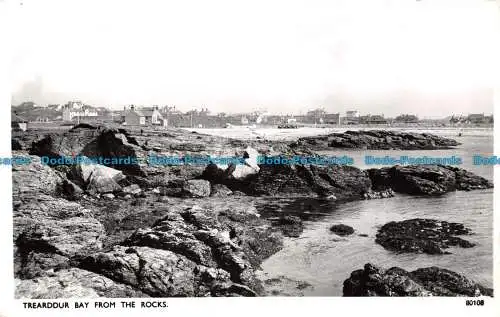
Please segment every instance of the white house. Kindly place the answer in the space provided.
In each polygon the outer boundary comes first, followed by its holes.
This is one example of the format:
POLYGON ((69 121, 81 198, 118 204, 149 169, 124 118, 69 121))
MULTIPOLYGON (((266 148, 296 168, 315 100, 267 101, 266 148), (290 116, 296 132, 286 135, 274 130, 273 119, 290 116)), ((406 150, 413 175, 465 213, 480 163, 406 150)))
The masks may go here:
POLYGON ((62 117, 64 121, 72 121, 74 117, 80 118, 93 117, 97 117, 99 113, 95 110, 79 101, 69 101, 63 108, 63 113, 62 117))

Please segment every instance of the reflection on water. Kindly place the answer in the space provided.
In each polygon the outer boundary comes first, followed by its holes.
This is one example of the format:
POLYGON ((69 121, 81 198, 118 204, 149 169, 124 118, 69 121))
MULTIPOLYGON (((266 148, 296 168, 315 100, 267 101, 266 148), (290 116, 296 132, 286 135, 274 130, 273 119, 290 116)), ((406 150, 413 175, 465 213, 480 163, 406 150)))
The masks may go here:
MULTIPOLYGON (((493 224, 493 189, 465 192, 452 192, 439 197, 416 197, 401 195, 388 199, 359 201, 340 204, 333 202, 309 200, 276 200, 262 202, 259 209, 263 216, 279 213, 299 215, 305 222, 305 230, 299 238, 286 238, 284 249, 265 261, 262 266, 263 272, 267 278, 282 276, 311 283, 314 288, 304 290, 305 296, 341 296, 343 283, 354 270, 362 268, 367 261, 386 268, 396 266, 409 270, 431 266, 446 268, 463 274, 487 287, 493 287, 493 248, 492 244, 493 224), (396 254, 384 249, 374 241, 377 229, 384 224, 391 221, 400 221, 417 217, 429 218, 462 223, 473 230, 474 234, 463 238, 477 244, 472 248, 449 248, 452 254, 444 255, 410 254, 396 254), (356 230, 355 234, 345 237, 339 237, 329 231, 330 225, 338 223, 349 225, 356 230), (358 234, 369 235, 364 237, 358 234)), ((463 137, 456 139, 463 144, 456 149, 433 151, 380 151, 338 150, 321 152, 325 155, 347 155, 353 157, 357 168, 371 168, 380 166, 365 166, 364 155, 383 156, 425 156, 442 157, 455 155, 463 158, 463 164, 459 166, 493 181, 493 166, 473 166, 472 161, 473 154, 493 155, 493 138, 491 133, 467 131, 463 137)), ((430 132, 453 137, 448 129, 446 133, 430 132)))
POLYGON ((313 288, 305 291, 305 296, 342 296, 342 282, 348 278, 352 271, 361 268, 368 262, 388 268, 396 266, 409 270, 430 266, 438 266, 462 273, 487 287, 492 287, 492 207, 493 190, 482 190, 481 191, 449 193, 441 197, 413 197, 402 195, 387 199, 359 201, 336 205, 326 202, 282 201, 274 205, 274 210, 262 206, 258 207, 263 216, 276 212, 301 215, 306 227, 303 234, 298 238, 286 238, 284 249, 265 261, 262 266, 267 278, 283 276, 312 284, 313 288), (384 224, 391 221, 397 221, 422 217, 465 223, 475 234, 464 238, 478 244, 470 249, 457 248, 448 249, 453 253, 446 255, 409 254, 396 254, 386 250, 374 242, 377 229, 384 224), (351 226, 356 230, 355 234, 345 237, 339 237, 329 231, 330 225, 340 223, 351 226), (365 233, 368 237, 358 236, 365 233))

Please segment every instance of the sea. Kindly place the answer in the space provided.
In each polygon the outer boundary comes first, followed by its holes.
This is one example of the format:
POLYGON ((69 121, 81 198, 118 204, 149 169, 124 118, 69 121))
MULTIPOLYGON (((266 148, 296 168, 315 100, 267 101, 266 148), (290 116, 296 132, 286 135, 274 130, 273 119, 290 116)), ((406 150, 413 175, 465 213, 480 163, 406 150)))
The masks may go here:
MULTIPOLYGON (((357 201, 345 203, 326 202, 313 199, 264 199, 258 203, 258 209, 263 216, 282 214, 298 215, 303 219, 305 227, 304 232, 297 238, 285 238, 283 249, 264 261, 259 275, 264 279, 289 279, 299 281, 309 286, 301 290, 303 296, 342 296, 343 283, 350 275, 353 270, 362 269, 367 262, 385 268, 397 266, 409 271, 425 267, 435 266, 448 269, 462 274, 486 287, 493 287, 493 189, 484 190, 451 192, 438 197, 418 197, 399 194, 392 198, 357 201), (375 242, 375 235, 380 227, 389 221, 400 221, 413 218, 429 218, 462 223, 473 231, 473 235, 462 237, 476 244, 473 248, 453 247, 447 250, 452 254, 437 255, 419 254, 400 254, 386 250, 375 242), (354 235, 339 237, 328 229, 334 224, 346 224, 356 229, 354 235)), ((371 165, 367 166, 364 161, 365 155, 382 156, 397 156, 461 157, 462 161, 461 167, 493 181, 493 166, 473 166, 472 156, 476 154, 487 156, 493 155, 493 129, 462 129, 460 138, 457 129, 421 129, 412 131, 439 135, 454 138, 462 144, 455 149, 443 150, 409 151, 336 150, 320 152, 324 155, 339 156, 347 155, 354 159, 354 165, 363 169, 382 166, 371 165)), ((247 131, 228 131, 232 129, 210 132, 203 128, 200 132, 240 138, 253 138, 257 135, 272 139, 289 140, 301 136, 344 131, 348 129, 306 129, 263 129, 241 129, 247 131)), ((283 289, 283 294, 288 294, 290 290, 283 289)))

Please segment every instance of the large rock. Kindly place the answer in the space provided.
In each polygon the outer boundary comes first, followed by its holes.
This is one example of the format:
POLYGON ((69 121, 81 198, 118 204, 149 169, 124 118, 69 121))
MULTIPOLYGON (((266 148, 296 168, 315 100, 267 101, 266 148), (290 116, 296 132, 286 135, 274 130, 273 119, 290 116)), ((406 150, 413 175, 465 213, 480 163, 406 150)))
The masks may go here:
POLYGON ((420 219, 418 218, 399 222, 390 222, 382 226, 379 230, 376 236, 376 242, 389 250, 399 252, 409 252, 435 254, 443 254, 450 253, 444 250, 452 246, 459 246, 465 248, 473 247, 475 244, 455 236, 472 234, 469 228, 465 228, 463 224, 429 219, 420 219))
POLYGON ((340 236, 346 236, 350 235, 354 233, 354 229, 352 227, 342 224, 335 224, 337 225, 332 225, 329 230, 340 236))
POLYGON ((121 171, 103 165, 82 163, 77 165, 73 165, 69 173, 69 177, 76 183, 89 192, 93 194, 100 194, 118 192, 122 190, 122 187, 118 184, 126 178, 121 171))
POLYGON ((59 254, 65 256, 72 256, 81 252, 86 252, 99 250, 102 246, 102 239, 105 234, 104 227, 99 221, 92 217, 92 213, 75 202, 71 202, 61 198, 56 198, 45 195, 39 195, 36 200, 26 202, 20 201, 14 201, 14 240, 20 254, 26 254, 30 252, 39 252, 59 254))
POLYGON ((236 165, 234 170, 231 175, 236 179, 242 179, 250 175, 255 174, 259 172, 260 168, 258 164, 258 158, 259 154, 257 150, 248 146, 243 153, 243 158, 245 159, 245 163, 236 165))
POLYGON ((223 295, 234 292, 240 291, 240 295, 248 296, 255 295, 249 288, 230 282, 229 273, 221 269, 214 269, 199 265, 183 256, 167 250, 155 249, 147 247, 132 247, 116 246, 111 252, 93 254, 82 258, 79 263, 82 268, 104 275, 113 280, 130 285, 153 297, 165 297, 223 295))
POLYGON ((248 179, 248 185, 243 187, 242 189, 253 195, 274 195, 278 196, 282 195, 332 197, 339 199, 361 199, 365 193, 369 192, 371 183, 367 173, 357 168, 343 165, 261 165, 261 170, 256 176, 248 179))
POLYGON ((464 276, 446 269, 435 267, 423 268, 410 272, 397 267, 384 270, 369 263, 366 263, 363 269, 353 271, 348 279, 344 281, 343 292, 343 296, 469 296, 493 296, 493 290, 485 287, 472 281, 464 276))
MULTIPOLYGON (((143 206, 135 207, 133 216, 125 217, 117 228, 120 235, 135 228, 139 228, 123 241, 120 245, 131 247, 147 247, 152 249, 169 251, 190 261, 200 267, 224 271, 228 276, 228 282, 244 285, 255 293, 262 293, 262 285, 256 277, 254 272, 263 260, 276 252, 282 247, 282 235, 266 221, 261 219, 252 204, 229 197, 228 200, 204 200, 180 198, 172 198, 168 208, 158 206, 152 213, 150 209, 143 211, 143 206), (149 224, 145 221, 155 215, 161 216, 156 222, 149 224)), ((211 287, 212 294, 222 295, 222 289, 217 285, 217 291, 211 287)))
POLYGON ((396 165, 396 166, 377 169, 371 169, 367 170, 369 176, 372 182, 372 187, 376 190, 383 190, 392 189, 396 192, 418 195, 441 195, 449 191, 492 188, 493 184, 484 178, 462 169, 454 167, 438 165, 418 165, 402 166, 396 165))
MULTIPOLYGON (((111 129, 101 126, 79 125, 67 131, 56 133, 50 133, 37 140, 33 141, 30 150, 30 154, 52 158, 69 158, 77 156, 85 156, 93 159, 106 158, 144 158, 145 156, 141 149, 136 143, 135 139, 122 129, 111 129)), ((112 162, 107 166, 122 170, 126 175, 146 176, 138 162, 133 162, 129 164, 113 164, 112 162)))
POLYGON ((206 197, 210 196, 211 189, 210 182, 200 179, 198 180, 188 180, 184 182, 183 181, 182 192, 183 196, 193 197, 197 198, 206 197))
POLYGON ((13 195, 22 195, 32 193, 37 193, 56 194, 58 185, 63 181, 59 174, 48 166, 40 162, 40 159, 35 156, 27 156, 31 159, 31 164, 17 164, 12 166, 12 175, 13 195))
POLYGON ((315 136, 299 138, 297 141, 291 144, 291 148, 299 149, 303 148, 313 150, 328 150, 332 148, 354 148, 376 150, 386 150, 390 149, 407 150, 418 150, 449 149, 461 145, 457 141, 427 133, 400 132, 396 131, 377 130, 373 130, 361 131, 347 131, 343 133, 334 133, 327 135, 315 136))
POLYGON ((66 298, 96 298, 100 297, 113 298, 148 297, 147 295, 139 291, 128 285, 118 283, 104 276, 88 271, 76 268, 71 268, 49 273, 48 275, 27 280, 15 279, 15 297, 18 299, 43 299, 66 298))

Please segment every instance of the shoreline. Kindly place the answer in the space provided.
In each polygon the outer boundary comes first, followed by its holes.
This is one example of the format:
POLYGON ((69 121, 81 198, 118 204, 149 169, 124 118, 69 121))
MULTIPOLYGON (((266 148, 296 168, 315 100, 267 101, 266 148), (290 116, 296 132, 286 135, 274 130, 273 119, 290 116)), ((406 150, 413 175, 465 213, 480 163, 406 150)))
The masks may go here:
MULTIPOLYGON (((96 129, 80 126, 63 133, 54 133, 34 137, 30 146, 28 139, 20 139, 21 151, 29 151, 33 158, 43 155, 60 156, 70 153, 93 154, 109 156, 125 154, 143 158, 151 149, 157 148, 176 153, 238 152, 247 158, 249 166, 223 167, 214 164, 200 167, 186 166, 88 166, 80 164, 48 167, 35 162, 30 165, 13 165, 13 192, 15 225, 16 271, 21 283, 22 296, 30 296, 26 287, 34 280, 43 279, 48 283, 55 283, 67 274, 79 275, 88 272, 111 279, 113 286, 108 292, 122 296, 130 292, 138 292, 145 296, 263 296, 263 284, 255 275, 262 261, 281 249, 283 236, 300 234, 303 229, 302 219, 290 216, 280 216, 274 219, 259 216, 255 209, 256 199, 278 197, 318 199, 339 204, 350 201, 388 198, 399 192, 416 195, 437 196, 451 191, 491 188, 492 183, 465 170, 443 166, 420 166, 394 167, 366 170, 345 166, 322 166, 296 164, 291 166, 257 165, 252 160, 259 153, 265 153, 275 146, 281 146, 280 152, 299 153, 303 152, 281 143, 254 142, 250 145, 233 139, 214 138, 225 143, 215 143, 211 136, 174 130, 161 131, 156 135, 103 128, 96 129), (186 265, 173 267, 174 274, 185 276, 185 282, 163 282, 170 270, 154 266, 155 261, 181 261, 186 265), (141 281, 153 275, 162 277, 146 285, 141 281), (58 268, 57 273, 46 273, 51 269, 58 268), (80 242, 96 239, 97 243, 80 242)), ((97 292, 90 285, 79 285, 83 292, 97 292)))

